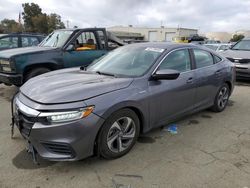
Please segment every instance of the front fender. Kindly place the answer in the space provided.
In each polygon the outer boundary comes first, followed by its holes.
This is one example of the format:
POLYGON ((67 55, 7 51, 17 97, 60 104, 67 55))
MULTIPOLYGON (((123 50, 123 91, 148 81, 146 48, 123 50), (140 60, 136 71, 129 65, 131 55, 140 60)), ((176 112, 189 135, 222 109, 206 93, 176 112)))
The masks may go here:
POLYGON ((149 111, 148 104, 147 100, 137 98, 131 99, 128 98, 132 97, 125 91, 123 92, 117 92, 120 94, 115 96, 112 94, 107 94, 90 99, 86 101, 87 105, 95 105, 95 108, 94 113, 99 116, 105 119, 106 119, 111 116, 115 112, 121 109, 125 108, 129 108, 135 111, 139 117, 141 121, 142 124, 141 129, 142 127, 142 132, 146 132, 151 129, 150 125, 149 124, 149 111))

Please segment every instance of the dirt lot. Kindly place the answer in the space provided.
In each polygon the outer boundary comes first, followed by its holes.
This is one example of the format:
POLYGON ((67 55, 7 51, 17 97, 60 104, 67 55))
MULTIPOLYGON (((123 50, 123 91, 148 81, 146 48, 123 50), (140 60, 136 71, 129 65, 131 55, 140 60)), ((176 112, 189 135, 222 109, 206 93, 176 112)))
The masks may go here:
POLYGON ((41 165, 34 165, 30 157, 25 150, 25 142, 17 131, 15 133, 15 139, 10 139, 10 99, 15 91, 15 87, 7 87, 0 84, 0 187, 31 187, 35 188, 52 187, 84 187, 88 188, 109 187, 120 188, 135 187, 152 188, 175 187, 188 187, 192 188, 199 187, 211 187, 222 188, 226 187, 239 188, 250 188, 250 87, 250 83, 242 83, 237 85, 227 108, 224 112, 216 114, 209 111, 204 111, 175 123, 178 125, 178 134, 173 135, 161 129, 157 129, 142 137, 138 141, 136 145, 129 154, 119 159, 110 161, 94 157, 76 162, 50 162, 39 159, 41 165))

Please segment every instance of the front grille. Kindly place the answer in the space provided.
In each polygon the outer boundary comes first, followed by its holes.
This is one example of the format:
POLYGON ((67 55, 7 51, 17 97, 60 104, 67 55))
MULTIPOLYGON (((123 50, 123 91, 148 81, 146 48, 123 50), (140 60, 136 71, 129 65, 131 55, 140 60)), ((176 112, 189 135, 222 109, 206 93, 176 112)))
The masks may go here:
POLYGON ((74 155, 73 149, 70 146, 70 145, 62 143, 52 142, 43 142, 42 145, 48 150, 53 153, 59 154, 62 155, 67 155, 71 157, 75 156, 74 155))
POLYGON ((234 63, 242 63, 242 64, 246 63, 250 63, 250 59, 238 59, 230 58, 226 58, 229 60, 234 63))

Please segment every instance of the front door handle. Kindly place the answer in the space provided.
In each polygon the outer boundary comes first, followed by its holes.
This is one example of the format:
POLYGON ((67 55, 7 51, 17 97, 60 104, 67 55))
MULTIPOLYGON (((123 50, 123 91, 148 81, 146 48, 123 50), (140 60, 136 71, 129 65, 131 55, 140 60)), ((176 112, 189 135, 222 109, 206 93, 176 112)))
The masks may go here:
POLYGON ((192 83, 193 83, 193 78, 191 77, 185 82, 189 84, 192 83))

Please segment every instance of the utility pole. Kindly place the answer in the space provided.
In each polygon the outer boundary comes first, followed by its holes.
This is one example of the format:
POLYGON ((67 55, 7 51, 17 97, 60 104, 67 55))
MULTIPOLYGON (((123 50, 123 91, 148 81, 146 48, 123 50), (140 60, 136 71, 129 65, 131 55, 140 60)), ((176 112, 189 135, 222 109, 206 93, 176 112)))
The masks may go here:
POLYGON ((68 29, 69 27, 69 20, 66 20, 66 25, 68 29))

